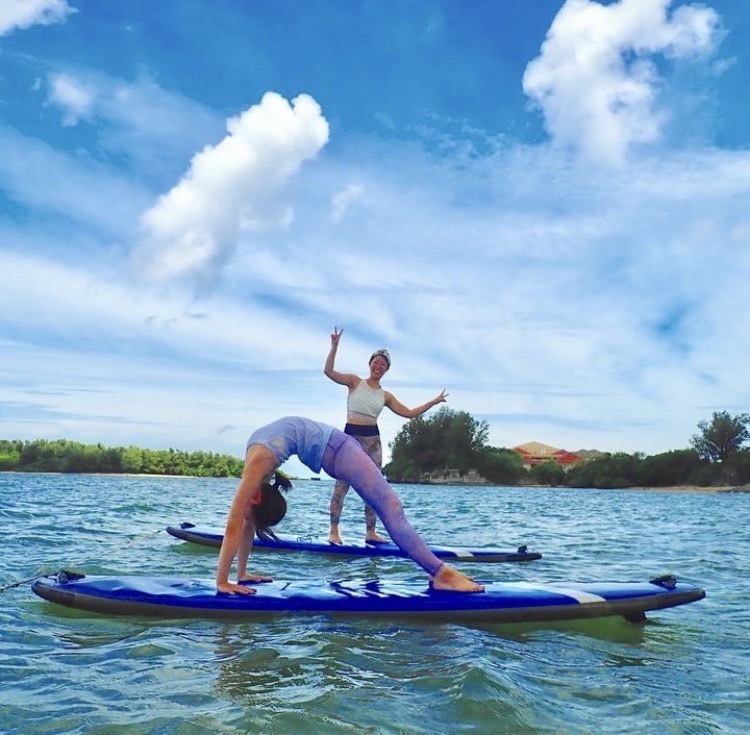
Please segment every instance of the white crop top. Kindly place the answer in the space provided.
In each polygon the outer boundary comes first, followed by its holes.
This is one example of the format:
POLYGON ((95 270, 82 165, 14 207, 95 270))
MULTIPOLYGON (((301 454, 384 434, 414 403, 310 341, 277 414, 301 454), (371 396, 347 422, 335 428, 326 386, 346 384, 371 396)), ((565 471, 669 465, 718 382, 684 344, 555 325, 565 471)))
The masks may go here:
POLYGON ((348 420, 364 417, 373 419, 377 419, 385 404, 385 391, 381 388, 374 389, 369 386, 365 380, 361 380, 354 390, 350 391, 347 400, 347 404, 348 420))

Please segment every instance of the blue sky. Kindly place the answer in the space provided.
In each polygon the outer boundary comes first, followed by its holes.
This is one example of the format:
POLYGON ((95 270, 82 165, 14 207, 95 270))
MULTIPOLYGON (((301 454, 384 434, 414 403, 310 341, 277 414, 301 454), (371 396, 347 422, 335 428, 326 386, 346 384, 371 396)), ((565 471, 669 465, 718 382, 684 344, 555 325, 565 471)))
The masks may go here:
MULTIPOLYGON (((7 0, 0 5, 0 419, 3 438, 64 438, 93 443, 242 453, 246 437, 256 426, 287 414, 302 414, 340 426, 345 419, 345 391, 321 374, 334 324, 345 329, 336 367, 365 375, 370 352, 386 346, 394 359, 383 385, 408 405, 419 405, 446 387, 450 406, 488 422, 490 444, 507 447, 534 440, 565 448, 654 453, 687 447, 698 423, 715 411, 750 412, 748 286, 750 271, 750 108, 748 57, 749 9, 745 0, 693 3, 676 0, 474 0, 370 0, 128 0, 7 0)), ((386 411, 379 421, 385 442, 392 440, 404 421, 386 411)))

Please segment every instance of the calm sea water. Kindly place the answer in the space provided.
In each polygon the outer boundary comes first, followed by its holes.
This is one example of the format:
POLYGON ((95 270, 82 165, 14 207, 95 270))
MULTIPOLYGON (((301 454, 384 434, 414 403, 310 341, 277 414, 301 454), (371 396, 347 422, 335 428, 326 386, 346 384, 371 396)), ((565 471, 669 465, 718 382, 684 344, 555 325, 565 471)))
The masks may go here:
MULTIPOLYGON (((479 580, 640 581, 665 572, 706 588, 706 600, 651 614, 647 625, 637 627, 618 618, 556 624, 492 625, 426 624, 288 616, 260 623, 108 617, 69 610, 38 599, 26 583, 0 592, 0 732, 41 735, 47 733, 204 735, 219 733, 320 734, 451 733, 701 735, 750 732, 750 495, 554 489, 397 486, 413 524, 433 543, 516 546, 524 542, 545 557, 529 564, 461 565, 479 580)), ((184 544, 165 534, 164 527, 184 520, 222 526, 236 480, 0 474, 0 587, 69 566, 91 573, 213 576, 217 551, 184 544)), ((401 579, 424 579, 410 561, 334 560, 303 555, 257 553, 252 568, 283 578, 327 578, 389 576, 401 579)), ((330 482, 298 481, 289 498, 290 511, 280 530, 301 535, 325 533, 330 482)), ((350 539, 364 532, 361 501, 351 492, 345 508, 344 530, 350 539)))

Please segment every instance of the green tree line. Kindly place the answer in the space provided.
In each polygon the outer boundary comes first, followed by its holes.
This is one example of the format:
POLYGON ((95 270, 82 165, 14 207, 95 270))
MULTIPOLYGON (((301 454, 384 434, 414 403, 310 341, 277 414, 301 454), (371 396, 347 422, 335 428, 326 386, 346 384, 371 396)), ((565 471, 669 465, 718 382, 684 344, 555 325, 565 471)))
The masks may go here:
MULTIPOLYGON (((419 417, 406 423, 390 445, 392 458, 383 471, 393 482, 420 482, 425 474, 447 468, 456 469, 463 475, 474 469, 491 484, 506 485, 532 484, 595 488, 658 487, 677 485, 699 485, 750 484, 750 450, 744 446, 750 439, 750 414, 731 415, 726 412, 715 412, 710 421, 700 421, 688 448, 653 455, 618 453, 609 453, 587 460, 567 471, 551 460, 526 470, 520 456, 512 449, 488 446, 489 425, 467 413, 443 407, 429 418, 419 417)), ((91 445, 62 440, 0 440, 0 471, 176 475, 208 477, 240 477, 243 467, 243 461, 233 456, 200 451, 152 450, 130 446, 111 448, 99 444, 91 445)))
POLYGON ((108 473, 174 475, 208 477, 239 477, 243 469, 243 461, 232 456, 201 451, 187 452, 173 449, 161 450, 144 449, 132 446, 109 448, 100 444, 90 445, 62 439, 58 440, 0 440, 0 471, 82 473, 108 473))
POLYGON ((383 470, 393 482, 419 482, 429 473, 447 468, 456 469, 463 475, 473 468, 490 483, 506 485, 531 484, 597 488, 660 487, 679 485, 705 486, 750 483, 750 450, 743 445, 750 439, 750 414, 731 415, 726 412, 715 412, 710 421, 701 421, 687 448, 653 455, 638 453, 606 453, 578 464, 567 471, 552 460, 525 469, 520 455, 508 448, 498 448, 487 445, 489 427, 486 422, 476 420, 467 413, 443 407, 429 418, 419 417, 407 423, 391 443, 391 460, 383 470))

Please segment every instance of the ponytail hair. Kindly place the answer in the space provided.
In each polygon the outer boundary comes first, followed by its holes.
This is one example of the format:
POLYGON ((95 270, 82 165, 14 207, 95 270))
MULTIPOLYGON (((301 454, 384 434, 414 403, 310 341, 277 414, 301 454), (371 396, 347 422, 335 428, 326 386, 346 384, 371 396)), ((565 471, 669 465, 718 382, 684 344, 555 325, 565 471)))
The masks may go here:
POLYGON ((287 492, 292 488, 292 484, 288 477, 277 471, 274 475, 273 485, 269 482, 263 483, 261 487, 261 498, 259 503, 253 507, 253 516, 255 523, 255 531, 258 538, 267 540, 277 538, 269 528, 276 525, 285 517, 287 509, 287 503, 280 490, 287 492))

